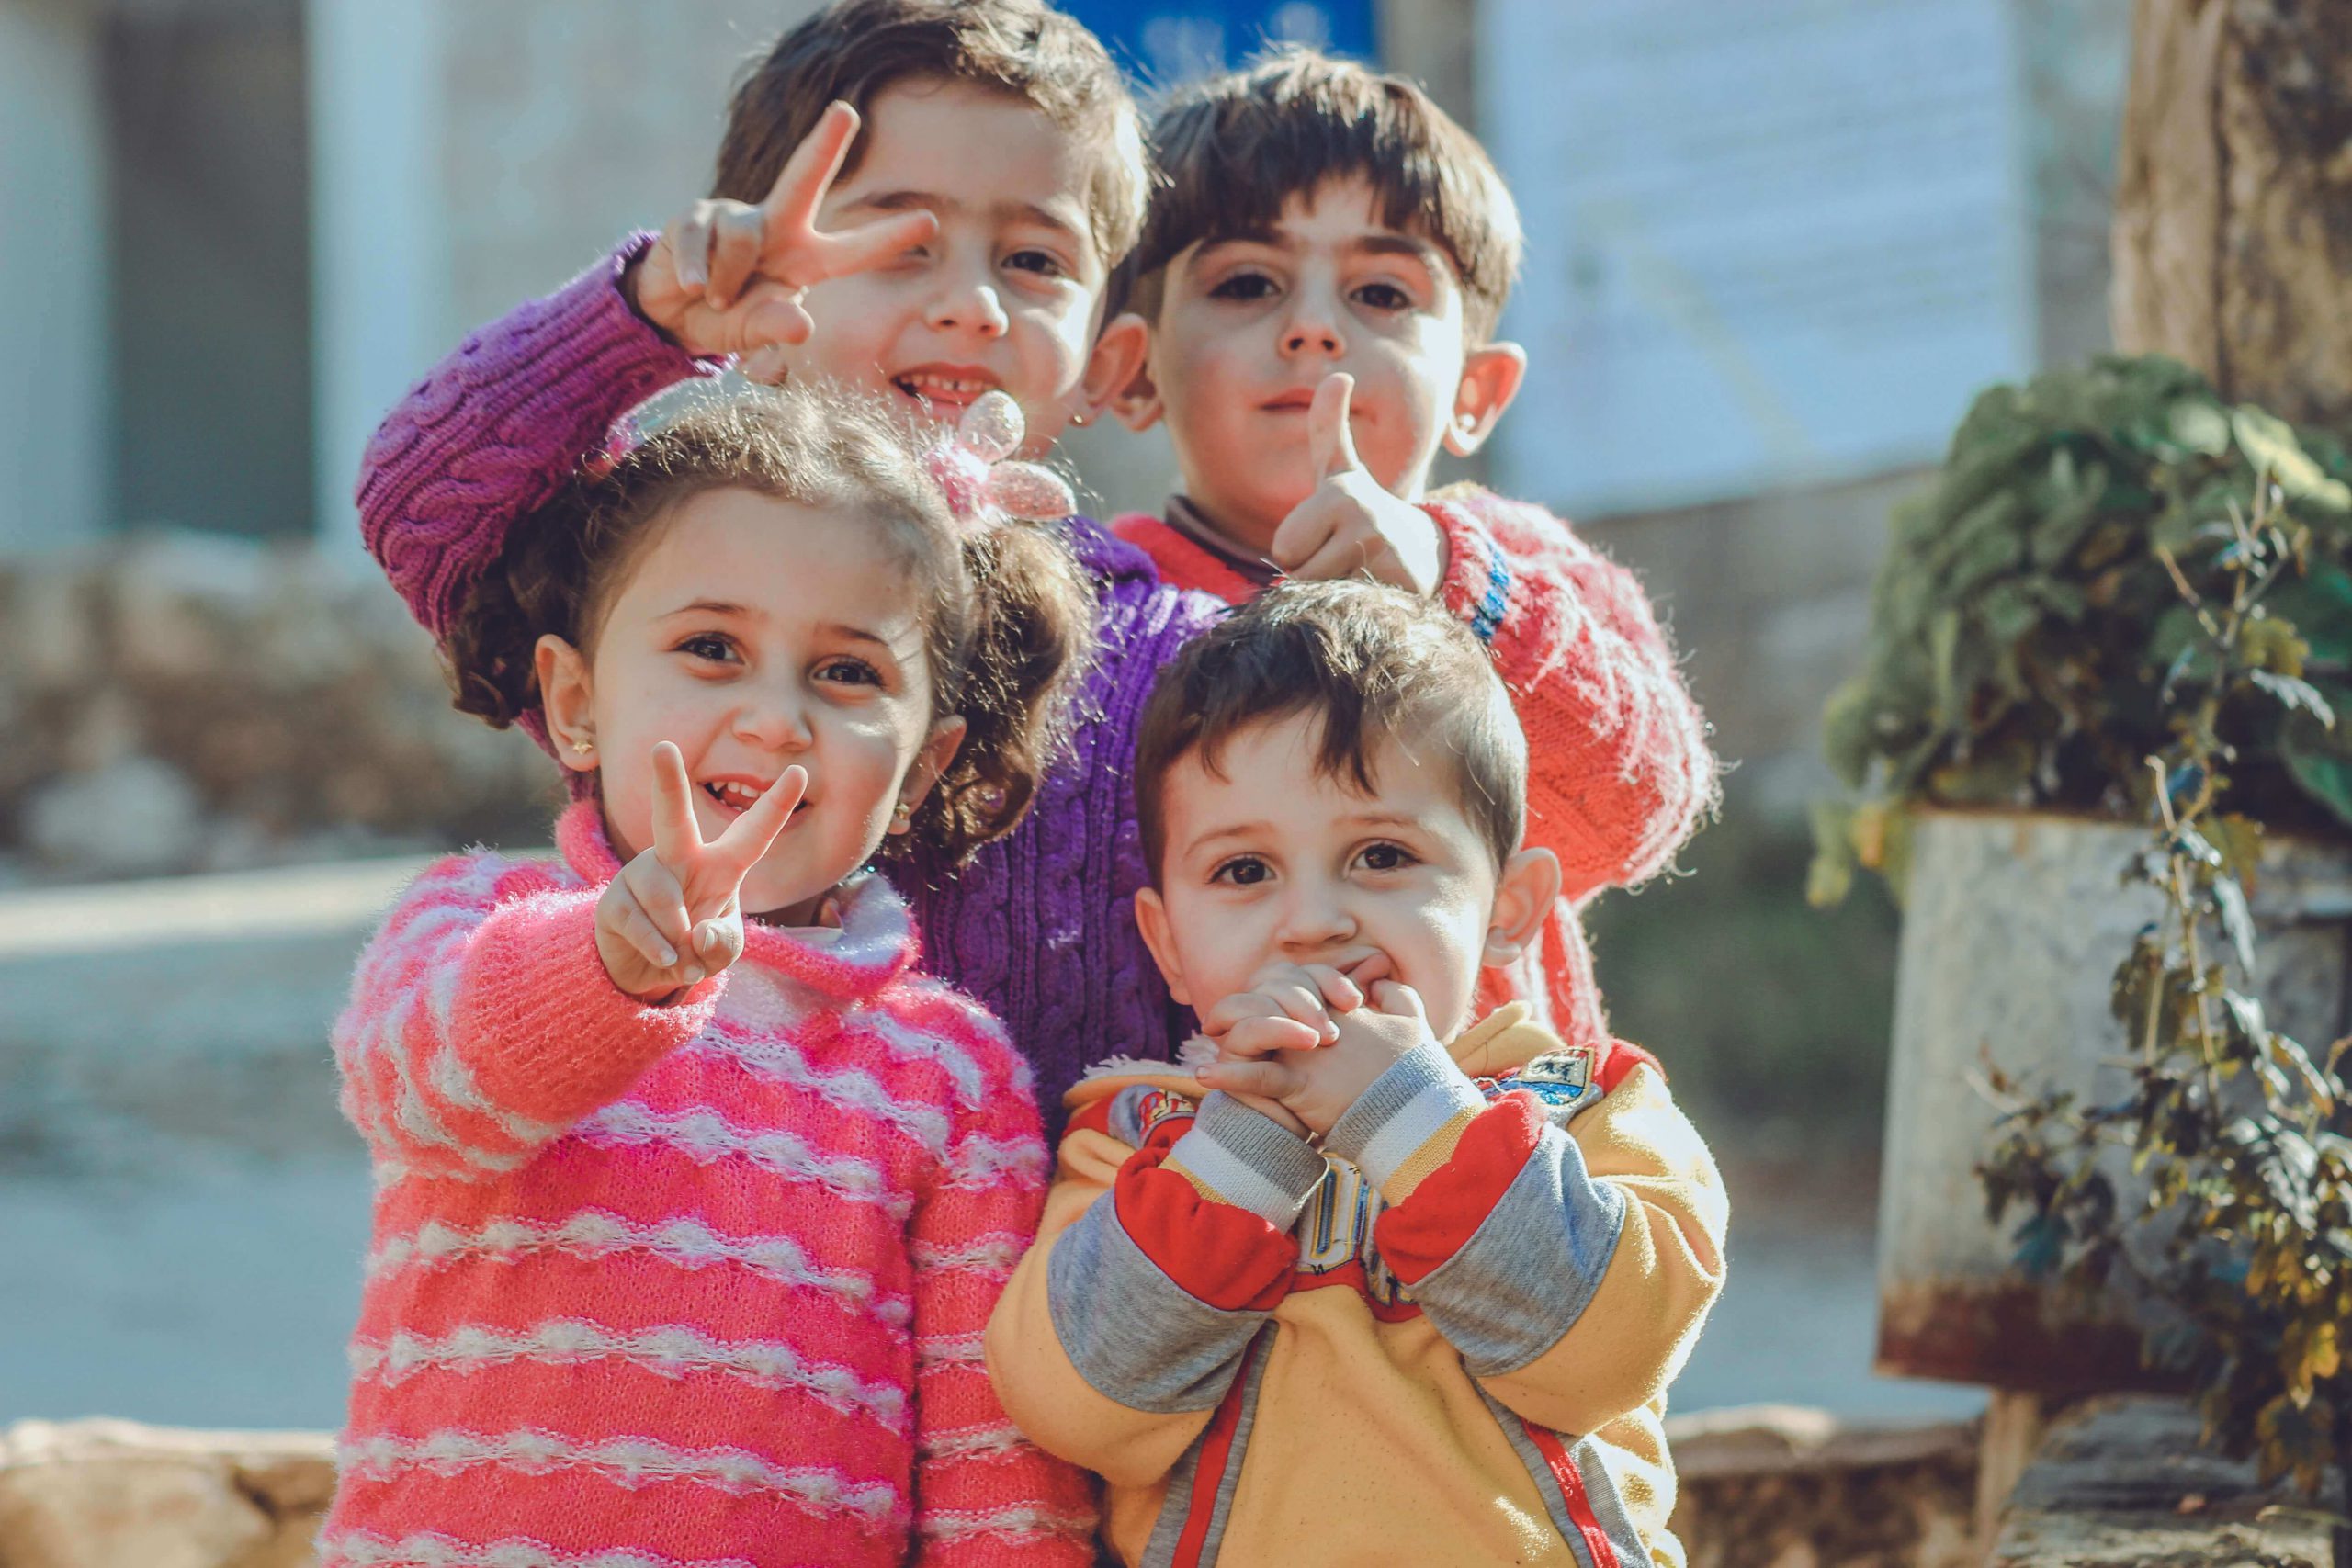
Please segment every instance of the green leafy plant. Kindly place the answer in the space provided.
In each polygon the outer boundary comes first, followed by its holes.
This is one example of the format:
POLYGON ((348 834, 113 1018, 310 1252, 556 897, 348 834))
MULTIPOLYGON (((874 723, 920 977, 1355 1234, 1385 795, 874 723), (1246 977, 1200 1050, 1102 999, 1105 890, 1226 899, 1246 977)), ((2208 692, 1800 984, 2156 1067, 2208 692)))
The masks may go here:
POLYGON ((2250 680, 2221 691, 2212 729, 2233 755, 2218 808, 2284 830, 2332 830, 2352 822, 2352 732, 2328 721, 2352 700, 2352 460, 2333 438, 2296 431, 2256 408, 2229 406, 2205 379, 2175 361, 2111 357, 1983 393, 1956 432, 1946 462, 1928 491, 1895 512, 1890 551, 1876 582, 1865 668, 1830 700, 1823 719, 1827 757, 1852 795, 1817 807, 1810 896, 1819 904, 1842 898, 1858 863, 1903 880, 1907 806, 2040 808, 2134 819, 2153 800, 2143 760, 2171 743, 2170 694, 2205 654, 2197 614, 2177 591, 2176 574, 2200 575, 2234 547, 2228 517, 2266 480, 2293 509, 2303 544, 2299 571, 2273 583, 2241 631, 2250 680))
POLYGON ((2284 487, 2256 481, 2253 516, 2223 497, 2224 517, 2149 545, 2187 618, 2188 632, 2159 642, 2165 662, 2154 695, 2167 734, 2139 768, 2153 838, 2126 877, 2160 894, 2163 916, 2142 931, 2114 974, 2112 1008, 2129 1040, 2130 1089, 2111 1103, 2087 1103, 1991 1073, 1989 1089, 2006 1106, 1996 1144, 1977 1168, 1994 1223, 2020 1209, 2017 1266, 2084 1299, 2117 1281, 2167 1309, 2177 1327, 2151 1336, 2144 1351, 2194 1389, 2208 1432, 2229 1453, 2256 1455, 2266 1482, 2288 1476, 2308 1495, 2352 1447, 2352 1140, 2344 1136, 2345 1086, 2336 1070, 2348 1041, 2318 1058, 2270 1023, 2252 989, 2256 935, 2246 899, 2264 830, 2228 806, 2252 798, 2242 771, 2257 763, 2244 738, 2331 728, 2331 701, 2301 675, 2269 607, 2309 588, 2318 531, 2290 518, 2284 487), (2118 1184, 2119 1149, 2139 1182, 2118 1184))

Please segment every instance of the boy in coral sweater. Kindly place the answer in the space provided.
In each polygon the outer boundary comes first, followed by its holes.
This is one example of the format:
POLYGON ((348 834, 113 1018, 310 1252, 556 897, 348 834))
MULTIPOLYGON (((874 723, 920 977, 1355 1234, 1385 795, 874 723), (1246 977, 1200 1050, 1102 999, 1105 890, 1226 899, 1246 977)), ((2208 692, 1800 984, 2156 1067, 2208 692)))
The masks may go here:
POLYGON ((1362 573, 1443 604, 1489 645, 1532 744, 1530 838, 1559 856, 1564 893, 1517 964, 1489 974, 1483 995, 1490 1005, 1516 995, 1572 1040, 1597 1041, 1605 1031, 1574 906, 1602 887, 1641 880, 1662 866, 1712 802, 1716 776, 1705 733, 1638 583, 1544 511, 1470 486, 1423 493, 1439 448, 1464 457, 1477 451, 1519 389, 1527 360, 1520 346, 1492 337, 1519 262, 1520 232, 1511 197, 1480 144, 1409 82, 1308 51, 1292 51, 1198 85, 1161 111, 1150 137, 1164 176, 1128 266, 1128 310, 1149 328, 1147 367, 1114 405, 1132 428, 1168 424, 1185 486, 1161 516, 1125 515, 1114 531, 1151 556, 1165 581, 1239 603, 1278 576, 1317 581, 1362 573))
POLYGON ((1665 1395, 1722 1284, 1727 1205, 1709 1154, 1648 1055, 1623 1042, 1565 1042, 1517 1001, 1479 1016, 1478 976, 1521 956, 1557 897, 1561 868, 1548 849, 1522 846, 1528 743, 1482 648, 1458 622, 1407 592, 1362 581, 1279 585, 1190 647, 1164 672, 1143 717, 1135 780, 1155 886, 1137 899, 1142 931, 1175 997, 1198 1008, 1205 1034, 1194 1071, 1114 1061, 1077 1084, 1044 1226, 990 1317, 988 1365, 1008 1414, 1039 1445, 1106 1478, 1106 1539, 1126 1563, 1678 1564, 1672 1471, 1661 1427, 1665 1395))

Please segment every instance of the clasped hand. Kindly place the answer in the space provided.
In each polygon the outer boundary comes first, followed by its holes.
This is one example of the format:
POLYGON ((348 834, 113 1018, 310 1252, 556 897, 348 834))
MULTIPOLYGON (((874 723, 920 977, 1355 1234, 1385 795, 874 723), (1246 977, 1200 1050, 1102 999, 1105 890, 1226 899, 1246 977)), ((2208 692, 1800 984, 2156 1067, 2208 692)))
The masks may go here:
POLYGON ((1321 1137, 1393 1064, 1432 1038, 1419 997, 1411 988, 1392 979, 1386 956, 1375 955, 1344 972, 1332 965, 1276 961, 1256 974, 1250 989, 1227 997, 1202 1017, 1203 1033, 1219 1048, 1217 1059, 1200 1069, 1199 1081, 1258 1109, 1302 1137, 1321 1137))

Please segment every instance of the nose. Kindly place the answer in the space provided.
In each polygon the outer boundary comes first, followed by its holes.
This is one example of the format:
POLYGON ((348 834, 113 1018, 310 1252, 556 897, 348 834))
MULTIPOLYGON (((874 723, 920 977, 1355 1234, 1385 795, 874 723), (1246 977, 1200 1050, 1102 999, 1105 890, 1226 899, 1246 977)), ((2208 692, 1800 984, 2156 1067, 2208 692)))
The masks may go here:
POLYGON ((1337 303, 1326 289, 1302 287, 1293 296, 1292 308, 1282 326, 1281 349, 1285 358, 1318 356, 1335 361, 1346 354, 1346 343, 1340 327, 1337 303))
POLYGON ((990 340, 1003 335, 1010 325, 996 288, 977 269, 941 269, 938 290, 927 307, 925 323, 935 331, 968 333, 990 340))
POLYGON ((1338 889, 1314 878, 1299 877, 1292 881, 1277 935, 1285 953, 1295 958, 1309 958, 1354 936, 1357 925, 1338 889))
POLYGON ((806 750, 813 743, 804 704, 796 689, 779 684, 747 694, 733 714, 729 727, 732 736, 748 746, 768 752, 786 752, 806 750))

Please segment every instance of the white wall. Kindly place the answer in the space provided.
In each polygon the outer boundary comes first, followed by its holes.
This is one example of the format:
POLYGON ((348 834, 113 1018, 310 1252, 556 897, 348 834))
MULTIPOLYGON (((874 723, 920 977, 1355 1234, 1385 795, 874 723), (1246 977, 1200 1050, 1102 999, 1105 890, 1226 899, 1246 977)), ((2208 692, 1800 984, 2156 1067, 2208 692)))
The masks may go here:
POLYGON ((111 523, 106 432, 108 373, 107 202, 97 27, 94 8, 55 0, 0 0, 0 554, 52 547, 89 536, 111 523))

